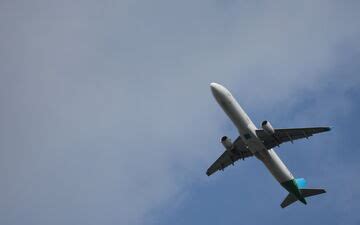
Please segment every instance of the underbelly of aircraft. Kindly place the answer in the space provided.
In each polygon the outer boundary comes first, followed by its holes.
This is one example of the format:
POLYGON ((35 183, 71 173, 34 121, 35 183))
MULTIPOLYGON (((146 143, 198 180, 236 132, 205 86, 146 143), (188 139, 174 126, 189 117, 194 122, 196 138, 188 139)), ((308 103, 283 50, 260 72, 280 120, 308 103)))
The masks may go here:
POLYGON ((264 151, 258 152, 254 155, 261 161, 262 161, 267 168, 276 179, 280 183, 288 181, 294 179, 293 175, 291 173, 282 161, 278 156, 273 149, 272 149, 264 151))

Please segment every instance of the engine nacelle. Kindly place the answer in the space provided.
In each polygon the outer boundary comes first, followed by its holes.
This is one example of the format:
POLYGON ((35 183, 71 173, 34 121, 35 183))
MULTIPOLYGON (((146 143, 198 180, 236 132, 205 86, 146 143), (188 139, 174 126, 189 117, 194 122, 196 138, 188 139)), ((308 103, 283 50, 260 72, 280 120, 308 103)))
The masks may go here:
POLYGON ((231 139, 226 136, 223 136, 221 139, 221 143, 222 143, 226 150, 231 150, 233 148, 233 144, 231 140, 231 139))
POLYGON ((271 122, 269 122, 265 120, 266 121, 263 121, 261 125, 262 125, 262 127, 266 134, 271 135, 272 135, 276 132, 275 131, 271 124, 269 123, 271 122))

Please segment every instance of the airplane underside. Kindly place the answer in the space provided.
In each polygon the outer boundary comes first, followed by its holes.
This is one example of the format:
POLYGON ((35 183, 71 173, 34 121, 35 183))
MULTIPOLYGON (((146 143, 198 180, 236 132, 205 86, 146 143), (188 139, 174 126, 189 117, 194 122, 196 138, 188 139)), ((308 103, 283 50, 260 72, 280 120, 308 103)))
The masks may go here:
POLYGON ((221 137, 221 142, 225 148, 224 152, 209 168, 206 173, 209 176, 219 170, 224 170, 227 166, 232 165, 238 160, 254 156, 264 163, 264 164, 274 177, 289 193, 280 206, 284 208, 297 201, 307 204, 304 198, 320 194, 325 193, 325 189, 310 189, 306 188, 306 182, 303 178, 295 179, 294 177, 273 149, 274 147, 278 147, 285 142, 292 142, 295 140, 305 138, 307 139, 313 135, 319 133, 329 131, 329 127, 288 128, 284 129, 276 129, 266 120, 261 123, 262 129, 258 129, 228 90, 224 87, 215 83, 211 83, 211 90, 216 100, 224 111, 235 125, 239 132, 239 136, 234 143, 230 139, 225 136, 221 137))

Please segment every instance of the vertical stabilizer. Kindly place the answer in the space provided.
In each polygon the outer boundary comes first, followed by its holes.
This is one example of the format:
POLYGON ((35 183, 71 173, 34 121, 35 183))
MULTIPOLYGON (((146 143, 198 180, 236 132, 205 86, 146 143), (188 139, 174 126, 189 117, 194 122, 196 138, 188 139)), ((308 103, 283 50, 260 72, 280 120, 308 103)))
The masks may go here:
POLYGON ((298 188, 305 188, 307 185, 307 183, 305 179, 303 178, 297 178, 296 180, 295 178, 296 185, 297 183, 298 188))

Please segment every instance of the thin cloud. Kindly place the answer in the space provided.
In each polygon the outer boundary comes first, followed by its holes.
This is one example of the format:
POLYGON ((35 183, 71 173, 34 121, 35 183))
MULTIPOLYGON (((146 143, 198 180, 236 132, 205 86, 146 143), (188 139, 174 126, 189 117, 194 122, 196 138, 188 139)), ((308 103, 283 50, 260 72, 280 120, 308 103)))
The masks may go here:
POLYGON ((222 151, 217 139, 227 130, 228 121, 211 97, 208 84, 213 81, 223 83, 230 88, 250 113, 260 110, 272 109, 276 105, 291 105, 295 98, 304 98, 302 93, 327 88, 323 85, 332 76, 327 73, 337 62, 338 49, 345 41, 350 46, 359 47, 358 5, 323 2, 315 4, 311 1, 295 5, 285 2, 281 4, 259 4, 233 1, 226 4, 215 2, 120 1, 51 3, 40 1, 31 2, 13 1, 2 3, 0 68, 1 138, 1 177, 3 181, 0 220, 4 224, 76 224, 146 224, 149 212, 166 206, 169 201, 191 189, 191 183, 204 177, 204 167, 222 151))

